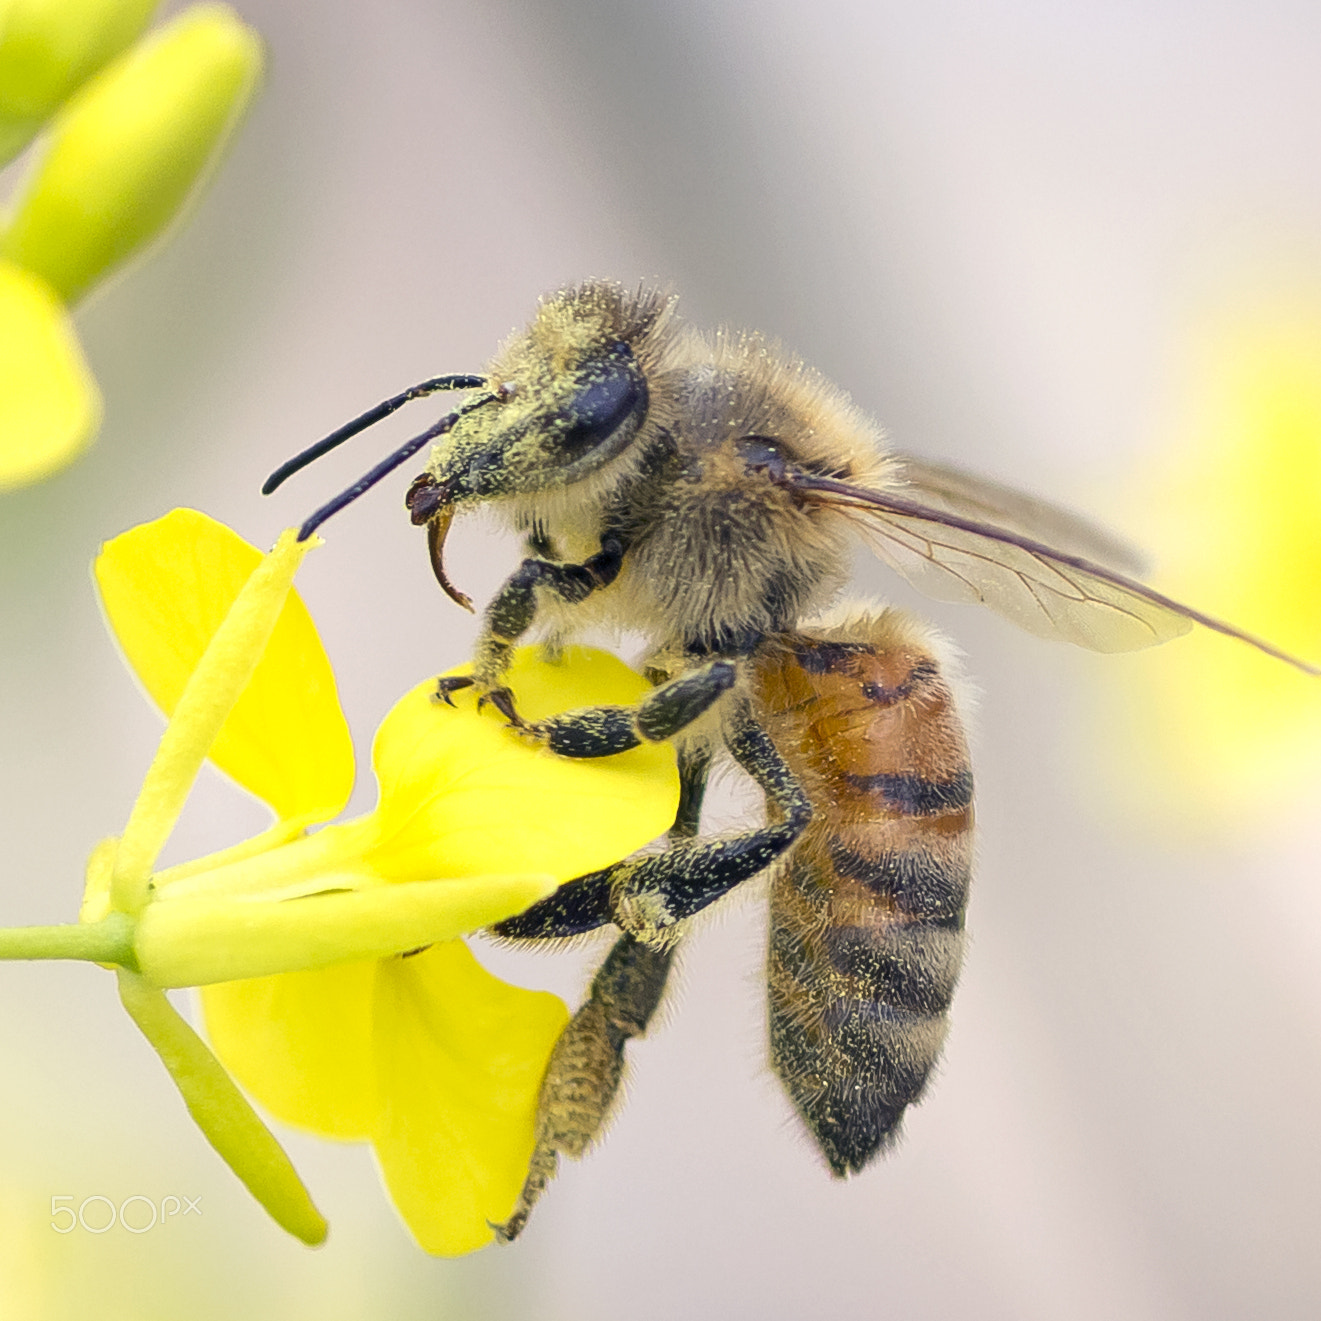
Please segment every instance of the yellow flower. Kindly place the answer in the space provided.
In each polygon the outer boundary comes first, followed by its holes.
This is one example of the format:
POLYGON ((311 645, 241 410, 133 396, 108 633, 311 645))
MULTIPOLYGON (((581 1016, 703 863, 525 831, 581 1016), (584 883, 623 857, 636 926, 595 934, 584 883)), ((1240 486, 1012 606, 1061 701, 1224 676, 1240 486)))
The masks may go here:
MULTIPOLYGON (((353 784, 353 753, 328 661, 290 582, 306 548, 287 533, 267 558, 200 513, 181 510, 108 542, 95 566, 106 612, 132 668, 171 719, 121 839, 100 845, 90 862, 80 927, 0 930, 0 957, 85 957, 117 965, 125 1004, 161 1054, 208 1138, 279 1221, 309 1242, 325 1229, 284 1156, 216 1060, 169 1006, 161 987, 205 984, 206 1014, 217 1052, 239 1080, 278 1117, 329 1136, 372 1140, 395 1204, 423 1246, 434 1252, 468 1252, 491 1239, 489 1223, 507 1218, 527 1171, 539 1081, 568 1012, 555 996, 508 986, 483 971, 456 937, 520 911, 574 875, 604 866, 667 829, 677 805, 677 778, 669 749, 655 746, 603 762, 569 762, 532 749, 470 698, 454 711, 435 707, 430 680, 403 697, 378 729, 373 755, 380 801, 367 816, 306 833, 343 808, 353 784), (278 820, 267 832, 208 857, 157 872, 156 860, 205 756, 273 808, 278 820)), ((554 666, 521 652, 511 676, 523 708, 534 717, 590 702, 636 701, 646 683, 608 655, 575 650, 554 666)))
POLYGON ((207 173, 254 92, 262 63, 260 41, 226 6, 197 4, 125 51, 155 6, 142 0, 9 0, 0 16, 0 162, 21 148, 36 129, 46 126, 29 171, 0 229, 0 453, 0 490, 40 479, 69 461, 92 439, 100 418, 99 396, 82 362, 63 310, 158 235, 176 218, 207 173))
MULTIPOLYGON (((1185 436, 1149 475, 1149 529, 1169 593, 1231 621, 1311 662, 1321 661, 1321 308, 1272 307, 1210 327, 1201 342, 1183 425, 1185 436)), ((1201 629, 1168 649, 1125 659, 1129 682, 1114 689, 1122 709, 1106 712, 1125 809, 1168 821, 1181 818, 1200 833, 1233 831, 1298 801, 1321 776, 1321 682, 1233 641, 1201 629)))

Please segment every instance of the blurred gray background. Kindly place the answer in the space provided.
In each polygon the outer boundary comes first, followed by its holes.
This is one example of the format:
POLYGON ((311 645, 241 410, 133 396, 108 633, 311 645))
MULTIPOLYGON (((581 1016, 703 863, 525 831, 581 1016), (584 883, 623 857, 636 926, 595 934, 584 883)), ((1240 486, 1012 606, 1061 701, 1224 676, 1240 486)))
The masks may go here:
MULTIPOLYGON (((377 400, 437 371, 476 371, 545 290, 592 275, 672 283, 693 321, 747 325, 778 336, 854 394, 903 448, 957 462, 1090 510, 1142 540, 1129 500, 1174 408, 1186 340, 1201 313, 1258 284, 1321 289, 1321 11, 1303 2, 1052 4, 546 0, 382 0, 374 5, 243 0, 239 7, 271 45, 267 87, 212 189, 171 242, 97 296, 78 318, 108 409, 99 445, 71 471, 0 504, 1 922, 71 920, 91 844, 121 828, 160 729, 103 632, 87 569, 101 541, 181 503, 204 509, 263 546, 434 414, 423 404, 262 500, 256 489, 272 466, 377 400)), ((629 1099, 603 1148, 562 1175, 517 1246, 450 1262, 416 1251, 378 1190, 369 1152, 291 1137, 294 1156, 334 1228, 319 1254, 282 1237, 213 1157, 96 967, 0 966, 0 1318, 637 1318, 1310 1318, 1321 1314, 1321 894, 1321 758, 1274 812, 1215 836, 1129 820, 1107 804, 1093 711, 1124 666, 1172 663, 1096 657, 1034 640, 975 610, 925 605, 868 563, 859 590, 921 608, 960 643, 975 690, 981 850, 967 963, 943 1067, 896 1154, 845 1186, 828 1179, 764 1066, 763 909, 753 894, 722 905, 688 946, 663 1027, 633 1049, 629 1099), (51 1231, 50 1197, 200 1196, 202 1212, 140 1235, 51 1231)), ((364 765, 374 724, 405 687, 465 656, 473 623, 440 595, 400 503, 409 470, 340 517, 299 578, 336 668, 364 765)), ((261 828, 264 812, 214 775, 199 785, 168 858, 195 856, 261 828)), ((451 538, 452 578, 481 601, 513 563, 514 547, 469 524, 451 538)), ((502 975, 577 996, 597 951, 534 958, 483 949, 502 975)), ((711 812, 717 827, 755 806, 733 782, 711 812)))

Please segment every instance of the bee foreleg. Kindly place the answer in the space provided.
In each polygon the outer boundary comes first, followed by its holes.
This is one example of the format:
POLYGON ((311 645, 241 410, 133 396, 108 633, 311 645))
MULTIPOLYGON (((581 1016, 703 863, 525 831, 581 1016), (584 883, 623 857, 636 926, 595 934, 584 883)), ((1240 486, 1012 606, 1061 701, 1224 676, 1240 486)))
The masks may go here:
POLYGON ((737 668, 733 661, 717 660, 659 686, 634 706, 606 706, 576 709, 526 727, 527 734, 559 755, 576 758, 595 758, 618 754, 648 742, 661 742, 669 739, 700 717, 736 682, 737 668))
POLYGON ((662 996, 674 949, 652 949, 626 934, 617 941, 592 983, 590 994, 562 1034, 552 1053, 540 1093, 536 1130, 536 1143, 525 1184, 509 1220, 494 1227, 499 1240, 509 1242, 522 1231, 533 1207, 556 1172, 560 1154, 578 1159, 599 1133, 608 1114, 622 1076, 625 1044, 643 1034, 662 996))
POLYGON ((508 652, 531 626, 536 616, 538 594, 546 590, 572 605, 586 599, 591 593, 612 583, 620 572, 626 547, 622 538, 612 533, 602 535, 600 551, 580 563, 561 563, 538 557, 527 557, 500 588, 486 610, 482 635, 478 642, 476 667, 480 680, 485 662, 494 662, 493 678, 503 671, 508 652))

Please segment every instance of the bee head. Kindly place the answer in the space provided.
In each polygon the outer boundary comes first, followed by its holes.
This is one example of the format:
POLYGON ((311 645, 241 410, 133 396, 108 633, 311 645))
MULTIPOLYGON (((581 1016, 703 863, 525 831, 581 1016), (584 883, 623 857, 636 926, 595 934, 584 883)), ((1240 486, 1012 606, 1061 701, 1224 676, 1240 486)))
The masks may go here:
POLYGON ((630 345, 620 338, 576 352, 545 354, 532 335, 512 348, 487 376, 487 393, 470 403, 434 449, 428 467, 428 498, 421 507, 410 501, 414 522, 426 522, 439 503, 461 504, 535 493, 574 483, 592 474, 629 447, 646 417, 649 401, 647 379, 630 345))
POLYGON ((456 601, 462 597, 449 586, 440 563, 445 535, 458 506, 553 491, 590 477, 626 451, 646 421, 651 400, 647 382, 675 338, 668 328, 675 299, 663 292, 645 289, 632 293, 613 283, 595 281, 544 298, 530 327, 507 344, 485 374, 435 377, 381 403, 283 464, 267 480, 262 489, 268 495, 294 473, 414 399, 450 389, 477 392, 461 406, 400 447, 304 521, 298 536, 305 540, 329 518, 370 489, 428 443, 435 442, 426 471, 414 481, 406 500, 414 525, 427 525, 436 575, 456 601))

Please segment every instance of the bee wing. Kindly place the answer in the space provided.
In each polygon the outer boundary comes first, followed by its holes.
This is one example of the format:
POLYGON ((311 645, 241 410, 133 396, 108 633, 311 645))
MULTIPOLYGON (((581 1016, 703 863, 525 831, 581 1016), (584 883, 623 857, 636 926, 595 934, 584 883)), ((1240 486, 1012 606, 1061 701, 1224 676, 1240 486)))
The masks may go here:
POLYGON ((898 453, 900 465, 899 477, 905 482, 905 495, 924 506, 1006 529, 1121 572, 1140 574, 1148 568, 1143 554, 1113 534, 1081 516, 1026 493, 954 467, 898 453))
POLYGON ((856 512, 877 552, 915 587, 936 599, 983 604, 1030 632, 1043 637, 1061 639, 1101 652, 1136 650, 1181 636, 1195 623, 1243 641, 1310 674, 1321 674, 1319 670, 1236 628, 1167 597, 1109 567, 1006 528, 917 503, 906 496, 860 488, 838 480, 795 471, 786 481, 813 502, 856 512))

